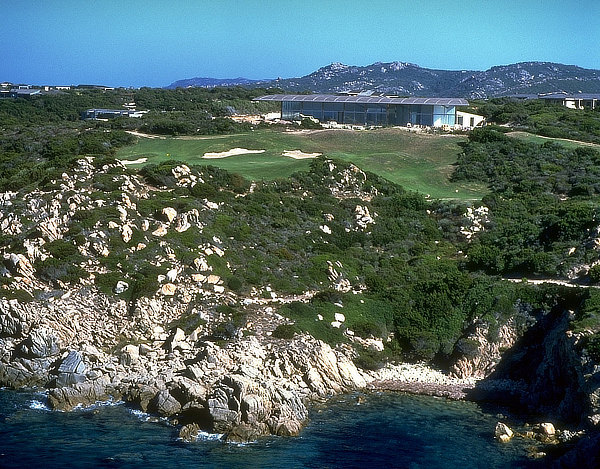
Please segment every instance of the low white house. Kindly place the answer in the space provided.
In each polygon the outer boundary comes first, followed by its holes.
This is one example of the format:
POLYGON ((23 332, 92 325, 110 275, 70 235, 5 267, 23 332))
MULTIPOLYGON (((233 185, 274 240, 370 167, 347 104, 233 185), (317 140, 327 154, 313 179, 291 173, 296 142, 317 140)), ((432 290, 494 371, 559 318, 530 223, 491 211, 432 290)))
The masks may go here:
POLYGON ((600 94, 581 93, 569 94, 562 92, 555 93, 541 94, 538 97, 548 103, 561 105, 573 109, 594 109, 597 107, 600 100, 600 94))
POLYGON ((467 129, 472 129, 479 126, 483 126, 485 122, 485 117, 478 115, 461 111, 456 111, 456 126, 460 128, 467 129))

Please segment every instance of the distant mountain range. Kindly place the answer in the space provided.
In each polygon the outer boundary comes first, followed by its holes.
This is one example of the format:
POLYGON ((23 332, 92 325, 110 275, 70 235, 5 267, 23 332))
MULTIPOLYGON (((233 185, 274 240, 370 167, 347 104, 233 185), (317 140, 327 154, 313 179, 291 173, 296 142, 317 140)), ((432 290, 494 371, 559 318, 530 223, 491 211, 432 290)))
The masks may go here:
POLYGON ((339 63, 333 63, 303 77, 267 80, 195 78, 177 81, 166 87, 171 88, 195 86, 204 87, 241 85, 255 87, 275 87, 292 92, 307 91, 325 93, 371 90, 375 92, 405 96, 413 96, 483 98, 519 94, 532 94, 562 91, 569 93, 600 93, 600 70, 586 69, 577 66, 546 62, 527 62, 493 67, 485 71, 462 70, 458 71, 429 69, 411 63, 399 62, 384 63, 378 62, 367 66, 352 66, 339 63))

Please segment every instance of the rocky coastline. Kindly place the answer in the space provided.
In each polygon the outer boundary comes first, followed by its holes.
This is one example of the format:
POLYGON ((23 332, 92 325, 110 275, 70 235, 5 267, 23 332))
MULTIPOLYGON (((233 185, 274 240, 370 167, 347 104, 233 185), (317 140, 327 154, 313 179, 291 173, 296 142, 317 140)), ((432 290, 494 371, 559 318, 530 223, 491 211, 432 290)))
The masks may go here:
POLYGON ((0 300, 1 336, 0 385, 15 388, 36 386, 49 388, 49 403, 53 409, 67 410, 109 399, 123 400, 140 409, 169 419, 181 427, 182 438, 191 439, 201 430, 225 434, 227 439, 238 441, 252 440, 264 435, 298 435, 308 418, 307 406, 330 396, 355 390, 395 390, 443 395, 452 398, 465 398, 458 390, 473 384, 473 380, 451 378, 424 365, 389 365, 375 372, 360 370, 352 361, 352 348, 334 348, 305 334, 297 334, 291 340, 272 338, 272 329, 287 320, 273 312, 270 306, 252 306, 247 323, 228 341, 209 340, 211 320, 187 333, 177 326, 167 330, 162 325, 176 317, 182 305, 169 299, 139 300, 133 319, 125 302, 113 301, 86 288, 42 303, 20 303, 16 300, 0 300))
MULTIPOLYGON (((56 296, 50 301, 21 303, 17 300, 0 300, 0 385, 13 388, 39 387, 48 389, 48 402, 53 409, 66 411, 108 400, 121 400, 138 409, 166 419, 179 428, 180 439, 194 441, 201 431, 222 434, 225 440, 233 442, 253 441, 265 435, 298 436, 308 421, 309 407, 334 395, 356 391, 369 392, 391 391, 508 404, 520 404, 523 395, 533 399, 531 387, 538 385, 535 374, 531 373, 532 384, 505 376, 505 357, 472 357, 468 365, 464 357, 457 358, 462 370, 471 370, 471 374, 445 373, 424 364, 388 364, 376 371, 359 369, 353 361, 353 348, 346 346, 332 347, 306 334, 296 334, 290 339, 274 338, 271 332, 288 320, 275 312, 270 302, 247 303, 246 322, 227 340, 215 339, 213 327, 222 319, 210 305, 214 295, 196 313, 206 318, 206 322, 186 331, 173 322, 190 306, 169 297, 138 300, 133 313, 125 302, 113 300, 91 289, 83 288, 56 296), (479 367, 496 360, 494 371, 482 378, 479 367)), ((563 439, 541 440, 532 433, 535 447, 531 457, 538 458, 558 454, 565 467, 594 467, 570 465, 569 461, 581 462, 580 448, 587 452, 597 437, 593 414, 589 409, 586 422, 570 423, 557 433, 563 439)), ((557 422, 564 422, 556 414, 546 413, 557 422)), ((525 411, 535 410, 533 406, 517 407, 525 411)), ((223 302, 233 300, 224 295, 217 300, 223 302)), ((518 430, 518 436, 528 435, 528 430, 518 430)), ((489 350, 490 344, 482 344, 482 350, 489 350)))

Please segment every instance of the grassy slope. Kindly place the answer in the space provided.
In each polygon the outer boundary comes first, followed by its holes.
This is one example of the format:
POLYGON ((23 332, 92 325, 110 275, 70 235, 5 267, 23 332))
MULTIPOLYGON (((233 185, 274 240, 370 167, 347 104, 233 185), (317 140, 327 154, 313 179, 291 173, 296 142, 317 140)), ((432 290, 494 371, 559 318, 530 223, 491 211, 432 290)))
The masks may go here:
POLYGON ((327 156, 351 162, 365 170, 371 171, 412 190, 416 190, 436 198, 455 198, 468 199, 479 198, 486 192, 485 188, 449 183, 448 178, 460 149, 457 144, 463 137, 422 135, 394 129, 383 129, 372 131, 346 131, 340 130, 297 133, 262 130, 244 134, 195 138, 151 139, 141 138, 138 144, 121 149, 118 153, 119 158, 132 160, 146 156, 149 163, 157 163, 171 158, 185 161, 191 164, 211 164, 240 174, 251 179, 270 179, 289 176, 292 172, 309 168, 310 160, 297 160, 280 156, 284 150, 300 150, 306 152, 320 152, 327 156), (266 151, 261 154, 240 155, 222 159, 201 159, 204 152, 220 152, 229 150, 236 147, 266 151))

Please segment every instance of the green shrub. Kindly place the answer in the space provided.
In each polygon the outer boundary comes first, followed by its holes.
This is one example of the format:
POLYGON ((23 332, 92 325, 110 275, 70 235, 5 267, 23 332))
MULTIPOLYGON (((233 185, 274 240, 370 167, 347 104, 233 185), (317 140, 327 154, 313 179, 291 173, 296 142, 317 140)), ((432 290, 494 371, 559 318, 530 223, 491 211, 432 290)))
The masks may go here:
POLYGON ((381 352, 373 349, 359 349, 358 354, 353 360, 353 361, 357 367, 367 370, 375 371, 383 367, 387 359, 385 352, 381 352))
POLYGON ((588 296, 584 300, 580 308, 576 312, 575 319, 572 323, 572 325, 574 332, 582 332, 591 330, 595 332, 600 330, 600 293, 595 289, 588 289, 587 292, 588 296))
POLYGON ((600 363, 600 334, 597 333, 587 337, 585 347, 589 355, 596 363, 600 363))
POLYGON ((34 265, 39 277, 43 280, 54 284, 58 281, 66 283, 75 284, 82 278, 86 278, 89 274, 75 263, 50 257, 42 261, 36 261, 34 265))
POLYGON ((195 331, 199 327, 207 324, 207 321, 201 318, 200 314, 193 312, 188 313, 184 314, 179 318, 173 321, 168 325, 168 329, 172 330, 176 328, 180 328, 188 335, 195 331))
POLYGON ((238 292, 242 291, 241 290, 243 285, 242 281, 238 278, 234 276, 231 276, 226 279, 226 283, 227 287, 233 291, 238 292))
MULTIPOLYGON (((95 281, 96 286, 104 293, 109 296, 114 295, 114 289, 118 281, 125 280, 124 276, 121 272, 115 271, 117 272, 112 272, 102 273, 96 274, 95 281)), ((131 292, 131 287, 121 295, 128 296, 131 292)))
POLYGON ((19 289, 10 289, 0 288, 0 296, 8 300, 15 299, 22 303, 26 303, 31 301, 35 298, 30 295, 27 291, 19 289))
POLYGON ((351 328, 355 335, 362 338, 379 338, 384 337, 388 334, 384 324, 378 323, 373 320, 358 320, 352 324, 351 328))
POLYGON ((291 340, 298 331, 297 327, 292 324, 279 324, 272 333, 272 337, 282 339, 291 340))
POLYGON ((78 254, 77 248, 73 243, 63 239, 59 239, 45 244, 44 247, 54 258, 59 259, 65 259, 72 256, 78 254))
POLYGON ((600 264, 596 264, 589 269, 588 274, 590 278, 590 279, 593 283, 597 283, 600 282, 600 264))

